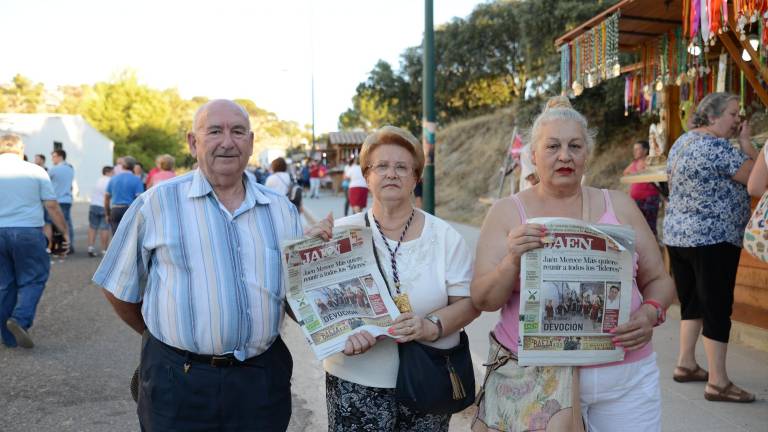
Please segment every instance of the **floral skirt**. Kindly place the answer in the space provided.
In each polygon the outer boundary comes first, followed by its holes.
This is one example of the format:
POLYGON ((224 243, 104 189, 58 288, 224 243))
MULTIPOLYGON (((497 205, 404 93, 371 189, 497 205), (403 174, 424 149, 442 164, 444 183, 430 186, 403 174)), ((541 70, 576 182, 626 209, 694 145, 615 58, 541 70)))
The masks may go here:
POLYGON ((329 432, 355 432, 359 431, 372 432, 447 432, 451 415, 430 414, 416 411, 396 402, 394 388, 383 388, 369 387, 344 380, 326 372, 326 389, 329 432))
POLYGON ((491 332, 490 337, 490 347, 485 382, 477 400, 478 406, 477 414, 472 425, 472 431, 477 432, 493 431, 516 432, 545 430, 551 417, 562 410, 573 408, 573 376, 575 367, 541 367, 533 366, 523 367, 518 365, 516 355, 501 345, 491 332))

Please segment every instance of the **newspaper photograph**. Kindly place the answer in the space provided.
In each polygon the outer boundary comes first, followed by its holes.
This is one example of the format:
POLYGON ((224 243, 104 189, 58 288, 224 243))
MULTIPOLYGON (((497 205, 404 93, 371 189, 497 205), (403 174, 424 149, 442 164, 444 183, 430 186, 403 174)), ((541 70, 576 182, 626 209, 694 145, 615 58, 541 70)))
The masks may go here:
POLYGON ((545 247, 526 252, 521 258, 520 319, 521 323, 518 344, 519 364, 524 366, 579 365, 591 365, 624 360, 624 351, 613 344, 611 330, 629 320, 632 295, 633 255, 635 250, 635 234, 631 226, 590 224, 580 220, 565 218, 534 218, 528 222, 547 226, 548 235, 544 239, 545 247))
POLYGON ((390 295, 379 271, 373 253, 373 242, 370 228, 350 227, 334 230, 332 238, 327 243, 319 238, 308 238, 281 243, 287 302, 319 361, 343 350, 348 337, 355 332, 366 330, 374 336, 388 335, 387 330, 400 313, 390 295))

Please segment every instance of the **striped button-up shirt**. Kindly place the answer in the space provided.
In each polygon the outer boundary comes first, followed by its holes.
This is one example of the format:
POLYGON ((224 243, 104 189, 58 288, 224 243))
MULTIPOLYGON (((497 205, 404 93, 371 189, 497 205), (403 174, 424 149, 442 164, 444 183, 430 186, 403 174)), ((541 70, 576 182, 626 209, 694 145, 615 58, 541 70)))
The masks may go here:
POLYGON ((136 199, 124 216, 105 256, 92 280, 121 300, 133 303, 142 302, 142 315, 150 333, 166 344, 195 353, 217 355, 231 352, 240 360, 265 352, 278 335, 284 314, 284 289, 279 247, 281 241, 300 237, 302 233, 298 212, 285 196, 259 185, 251 174, 244 174, 245 198, 240 207, 231 214, 220 202, 202 172, 197 170, 151 188, 136 199))

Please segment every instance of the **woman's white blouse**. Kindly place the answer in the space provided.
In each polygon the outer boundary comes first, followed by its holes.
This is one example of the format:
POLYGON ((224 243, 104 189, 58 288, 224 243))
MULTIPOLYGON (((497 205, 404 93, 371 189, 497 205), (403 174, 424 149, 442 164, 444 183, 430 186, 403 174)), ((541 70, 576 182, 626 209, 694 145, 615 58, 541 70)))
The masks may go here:
MULTIPOLYGON (((416 239, 402 243, 397 255, 397 266, 401 284, 401 290, 407 293, 414 312, 421 317, 446 306, 449 296, 468 297, 472 273, 473 255, 461 235, 446 222, 423 211, 425 222, 421 235, 416 239)), ((371 387, 395 388, 399 360, 397 346, 393 339, 386 337, 378 341, 375 346, 364 354, 349 356, 340 353, 324 359, 323 366, 327 372, 344 380, 371 387)), ((383 242, 383 238, 373 222, 372 210, 367 210, 381 266, 390 285, 394 289, 389 253, 383 242)), ((359 213, 335 221, 335 226, 365 226, 364 213, 359 213)), ((457 345, 459 341, 458 332, 426 344, 440 348, 449 348, 457 345)), ((397 241, 387 239, 392 250, 396 247, 397 241)))

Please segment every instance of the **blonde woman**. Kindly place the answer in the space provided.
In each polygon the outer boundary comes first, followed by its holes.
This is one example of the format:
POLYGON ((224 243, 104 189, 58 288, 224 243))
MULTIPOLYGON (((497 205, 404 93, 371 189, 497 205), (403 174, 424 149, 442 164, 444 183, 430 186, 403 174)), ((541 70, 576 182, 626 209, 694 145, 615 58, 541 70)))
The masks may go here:
POLYGON ((581 183, 593 141, 585 118, 571 107, 566 97, 550 99, 545 111, 536 118, 531 131, 532 159, 540 180, 537 185, 494 204, 484 222, 478 243, 471 294, 474 305, 484 311, 501 311, 500 319, 491 333, 491 368, 473 431, 507 431, 530 430, 565 431, 582 430, 582 417, 589 431, 659 431, 661 422, 661 403, 655 354, 650 343, 654 327, 664 321, 664 312, 672 300, 673 290, 672 279, 665 273, 661 256, 654 236, 634 202, 622 192, 584 187, 581 183), (527 251, 542 247, 547 228, 526 221, 536 217, 568 217, 595 223, 631 225, 637 236, 631 316, 629 322, 616 328, 614 342, 626 350, 624 361, 591 367, 519 367, 516 360, 518 336, 520 291, 520 257, 527 251))

